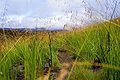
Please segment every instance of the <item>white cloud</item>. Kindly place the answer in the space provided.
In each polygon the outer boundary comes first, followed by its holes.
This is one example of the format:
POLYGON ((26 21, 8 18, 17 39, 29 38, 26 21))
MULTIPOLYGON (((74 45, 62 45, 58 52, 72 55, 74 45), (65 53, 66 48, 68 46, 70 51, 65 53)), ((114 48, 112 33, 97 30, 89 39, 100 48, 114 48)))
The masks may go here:
POLYGON ((26 15, 20 15, 22 16, 16 15, 6 16, 6 22, 7 24, 5 25, 7 25, 11 24, 12 26, 5 26, 7 27, 18 28, 22 27, 31 28, 39 27, 37 28, 44 27, 46 28, 56 26, 62 26, 60 27, 65 26, 63 25, 70 22, 71 14, 67 14, 69 15, 64 16, 66 15, 60 16, 61 15, 51 17, 43 18, 38 18, 30 17, 26 17, 26 15), (13 24, 15 25, 13 27, 12 23, 13 24), (19 25, 22 24, 22 26, 19 25))
POLYGON ((64 6, 64 5, 69 4, 69 0, 48 0, 48 2, 54 6, 54 5, 64 6), (53 4, 55 4, 53 5, 53 4))
MULTIPOLYGON (((81 25, 81 22, 85 23, 84 22, 80 20, 88 21, 89 20, 90 22, 90 18, 85 15, 85 10, 84 3, 82 3, 83 0, 7 0, 7 9, 8 9, 6 17, 7 17, 6 23, 7 22, 8 22, 15 25, 15 24, 19 27, 23 26, 26 27, 32 28, 37 27, 46 27, 46 28, 50 26, 62 26, 67 23, 70 24, 76 24, 81 25), (21 24, 23 25, 20 25, 21 24)), ((93 8, 99 11, 101 10, 104 11, 104 9, 100 8, 100 5, 97 5, 95 1, 100 1, 103 6, 105 4, 105 0, 85 0, 88 3, 93 6, 93 8)), ((5 0, 2 0, 2 3, 0 3, 0 17, 2 12, 4 12, 3 8, 4 9, 5 0)), ((93 17, 101 18, 101 16, 97 14, 96 13, 93 17)), ((17 26, 13 26, 11 27, 15 27, 17 26)), ((7 26, 5 27, 10 27, 8 26, 7 26)), ((113 0, 109 0, 111 1, 113 0)), ((89 5, 88 6, 89 8, 89 5)))

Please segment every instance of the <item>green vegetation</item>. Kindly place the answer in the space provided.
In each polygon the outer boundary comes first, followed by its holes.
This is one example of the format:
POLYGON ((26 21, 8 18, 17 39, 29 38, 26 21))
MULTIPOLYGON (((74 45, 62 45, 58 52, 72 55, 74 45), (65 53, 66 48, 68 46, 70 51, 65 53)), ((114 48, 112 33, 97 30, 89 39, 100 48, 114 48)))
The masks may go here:
POLYGON ((28 80, 37 80, 43 73, 44 68, 46 64, 47 63, 51 63, 48 61, 50 60, 52 55, 52 65, 49 65, 49 67, 61 67, 61 66, 58 60, 58 51, 59 49, 63 49, 70 53, 74 59, 74 63, 73 63, 67 78, 69 80, 116 80, 120 80, 120 52, 120 30, 119 19, 114 20, 109 22, 97 23, 93 25, 91 25, 85 28, 71 31, 63 32, 65 31, 55 32, 42 32, 18 33, 16 32, 8 37, 8 35, 4 36, 5 37, 6 37, 3 42, 1 39, 2 44, 0 44, 0 46, 2 46, 0 50, 0 80, 23 80, 21 79, 28 80), (13 34, 17 33, 16 34, 16 35, 13 34), (51 45, 51 50, 50 48, 51 45))

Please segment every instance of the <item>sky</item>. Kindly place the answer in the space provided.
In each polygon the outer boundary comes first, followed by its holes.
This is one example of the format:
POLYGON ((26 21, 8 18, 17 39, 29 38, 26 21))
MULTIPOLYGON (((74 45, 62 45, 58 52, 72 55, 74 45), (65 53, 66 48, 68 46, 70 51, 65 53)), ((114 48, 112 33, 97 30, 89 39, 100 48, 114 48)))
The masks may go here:
POLYGON ((65 24, 77 26, 82 26, 88 23, 92 22, 106 19, 110 19, 110 15, 112 15, 113 10, 115 6, 115 4, 117 5, 115 11, 113 18, 114 17, 118 17, 120 16, 119 11, 120 7, 120 0, 0 0, 0 28, 40 28, 42 27, 49 28, 51 27, 59 29, 59 28, 63 28, 65 24))

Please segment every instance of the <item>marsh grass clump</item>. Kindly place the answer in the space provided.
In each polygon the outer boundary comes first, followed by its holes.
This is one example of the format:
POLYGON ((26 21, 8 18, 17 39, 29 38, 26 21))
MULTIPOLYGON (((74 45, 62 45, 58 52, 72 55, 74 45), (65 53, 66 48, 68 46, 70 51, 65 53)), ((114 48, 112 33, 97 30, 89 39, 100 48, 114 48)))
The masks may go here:
MULTIPOLYGON (((68 43, 68 47, 67 47, 73 54, 74 55, 77 57, 76 61, 79 62, 77 61, 85 62, 89 62, 91 63, 90 67, 92 68, 93 72, 96 71, 99 73, 102 70, 104 74, 105 80, 107 80, 107 76, 108 78, 108 79, 112 80, 113 79, 118 80, 119 78, 119 76, 117 76, 119 73, 119 69, 118 71, 110 69, 105 70, 103 66, 99 66, 101 65, 100 64, 107 64, 111 66, 115 66, 119 68, 119 63, 115 61, 119 61, 119 59, 117 56, 115 60, 115 56, 119 55, 119 48, 118 48, 120 40, 116 37, 120 36, 118 31, 116 31, 120 29, 120 27, 114 24, 111 24, 109 28, 108 25, 109 27, 109 22, 106 24, 104 24, 104 23, 91 26, 91 28, 87 28, 81 32, 77 32, 77 33, 73 31, 73 33, 71 33, 71 35, 66 38, 66 42, 68 43), (93 64, 97 64, 95 63, 99 64, 99 65, 95 65, 93 64), (108 76, 110 75, 111 77, 108 76), (114 45, 115 44, 117 45, 114 45), (114 75, 115 74, 117 75, 114 75)), ((88 70, 89 70, 89 68, 85 68, 88 70)), ((71 73, 73 71, 72 69, 71 73)))
MULTIPOLYGON (((37 79, 43 72, 45 66, 47 62, 50 57, 49 48, 49 42, 48 40, 44 35, 48 36, 46 32, 43 32, 43 34, 39 33, 31 34, 31 35, 27 33, 24 33, 23 36, 21 36, 17 41, 15 37, 15 39, 12 39, 12 37, 10 37, 6 40, 9 41, 5 44, 1 44, 5 46, 5 48, 1 50, 0 56, 1 55, 2 55, 0 59, 0 69, 1 75, 0 73, 0 78, 4 80, 12 80, 10 79, 16 80, 17 78, 17 80, 21 79, 30 80, 32 79, 33 80, 37 79), (38 35, 39 34, 39 37, 38 35), (40 38, 41 37, 43 38, 40 38)), ((57 64, 57 50, 60 46, 62 42, 61 39, 58 39, 56 43, 55 41, 53 45, 51 45, 53 58, 53 67, 57 64), (56 55, 54 55, 55 53, 56 55)), ((52 36, 54 36, 53 34, 52 36)), ((18 37, 17 35, 16 37, 18 37)))

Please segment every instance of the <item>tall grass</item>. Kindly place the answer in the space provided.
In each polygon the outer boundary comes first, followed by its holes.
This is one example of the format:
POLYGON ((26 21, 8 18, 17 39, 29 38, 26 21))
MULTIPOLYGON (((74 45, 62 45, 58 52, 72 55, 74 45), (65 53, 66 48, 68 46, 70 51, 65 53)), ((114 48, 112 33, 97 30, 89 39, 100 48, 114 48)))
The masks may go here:
POLYGON ((120 53, 120 38, 119 40, 120 34, 120 26, 114 22, 110 25, 110 29, 108 26, 109 24, 108 22, 104 22, 104 23, 95 24, 95 25, 87 27, 83 29, 65 32, 60 32, 54 33, 56 32, 51 32, 49 36, 47 33, 45 33, 37 34, 37 33, 20 37, 16 42, 16 40, 8 39, 6 45, 4 44, 5 47, 0 52, 1 57, 0 60, 0 80, 15 80, 19 78, 24 78, 24 80, 35 80, 43 74, 44 66, 45 68, 46 63, 50 63, 49 62, 50 57, 52 59, 52 67, 61 67, 59 66, 58 55, 58 51, 59 49, 63 49, 67 50, 72 57, 74 57, 75 61, 72 65, 73 65, 71 69, 67 79, 70 80, 78 79, 82 79, 95 80, 93 79, 102 80, 100 79, 109 80, 118 80, 120 79, 119 74, 120 76, 120 62, 119 64, 120 58, 119 59, 120 53), (100 60, 100 63, 96 64, 102 67, 94 72, 93 68, 92 68, 94 64, 94 60, 100 60), (49 56, 51 56, 52 53, 52 58, 49 56), (74 76, 70 75, 74 74, 74 76), (51 41, 48 40, 51 39, 51 41))
MULTIPOLYGON (((57 58, 57 51, 61 46, 63 42, 62 38, 57 39, 52 37, 54 37, 53 33, 52 35, 51 42, 50 47, 51 45, 51 52, 50 54, 49 45, 49 40, 47 36, 49 36, 45 32, 46 36, 43 40, 43 38, 39 39, 38 38, 43 36, 36 36, 36 33, 34 37, 34 34, 27 38, 26 39, 22 38, 18 41, 15 43, 13 43, 13 41, 7 43, 9 44, 4 46, 6 47, 3 51, 2 49, 0 55, 2 55, 0 61, 0 73, 1 71, 0 78, 2 80, 12 80, 10 79, 16 80, 19 76, 23 75, 22 78, 24 78, 26 80, 36 80, 42 73, 43 75, 43 70, 45 66, 45 65, 49 59, 52 52, 53 58, 52 56, 53 62, 53 68, 55 65, 59 65, 57 58)), ((51 67, 50 65, 49 67, 51 67)))
MULTIPOLYGON (((108 64, 109 66, 109 67, 105 68, 107 67, 102 66, 101 70, 98 73, 97 71, 97 75, 102 70, 102 73, 100 73, 104 75, 100 76, 99 75, 99 79, 110 80, 119 80, 120 78, 118 75, 120 74, 120 70, 115 70, 114 67, 110 68, 110 65, 111 66, 115 66, 119 68, 120 68, 120 62, 119 64, 120 58, 116 56, 120 56, 119 54, 120 52, 119 48, 119 44, 120 40, 118 39, 120 35, 119 36, 119 32, 120 26, 117 26, 113 24, 111 24, 109 30, 108 27, 109 23, 105 24, 106 23, 101 23, 103 24, 100 24, 91 28, 89 28, 85 30, 83 30, 83 32, 72 33, 72 35, 67 37, 66 39, 66 43, 67 41, 69 47, 68 48, 73 51, 70 52, 73 52, 76 57, 76 60, 82 62, 87 62, 87 61, 91 63, 92 65, 95 59, 100 60, 100 64, 108 64)), ((86 67, 88 68, 84 67, 82 67, 88 70, 86 71, 90 71, 90 67, 91 68, 93 67, 91 66, 86 67)), ((68 80, 69 79, 73 76, 70 77, 70 76, 73 73, 69 74, 68 80)), ((70 72, 73 72, 75 67, 73 64, 73 70, 70 72)), ((82 74, 78 74, 81 75, 85 75, 84 73, 80 73, 82 74)), ((85 76, 83 76, 83 79, 87 77, 85 76)), ((89 77, 91 77, 90 75, 87 79, 91 79, 89 77)), ((82 69, 78 70, 81 71, 81 70, 82 69)), ((91 74, 90 72, 89 75, 91 74)), ((94 76, 92 79, 93 80, 94 76)))

